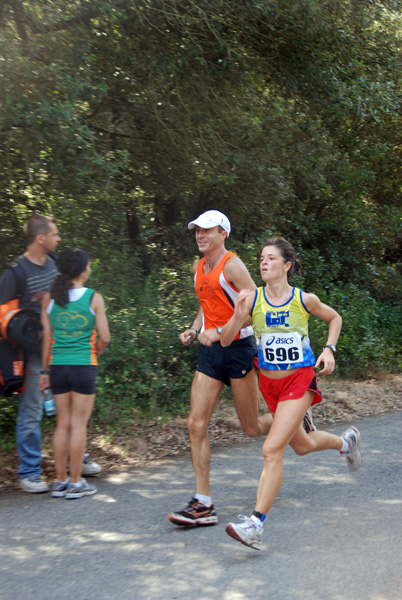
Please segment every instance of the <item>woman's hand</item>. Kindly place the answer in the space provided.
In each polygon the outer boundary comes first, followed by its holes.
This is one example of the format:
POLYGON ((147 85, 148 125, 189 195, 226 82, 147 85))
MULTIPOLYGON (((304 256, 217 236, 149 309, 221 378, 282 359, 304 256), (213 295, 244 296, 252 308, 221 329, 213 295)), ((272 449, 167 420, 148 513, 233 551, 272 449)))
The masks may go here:
POLYGON ((315 368, 319 368, 320 364, 324 362, 324 368, 317 374, 322 375, 329 375, 334 371, 335 367, 335 360, 333 352, 330 348, 325 348, 316 361, 315 368))
POLYGON ((245 311, 247 307, 247 300, 251 294, 254 298, 255 291, 253 289, 253 291, 248 289, 244 289, 239 292, 239 293, 235 299, 235 310, 236 314, 243 314, 245 311))

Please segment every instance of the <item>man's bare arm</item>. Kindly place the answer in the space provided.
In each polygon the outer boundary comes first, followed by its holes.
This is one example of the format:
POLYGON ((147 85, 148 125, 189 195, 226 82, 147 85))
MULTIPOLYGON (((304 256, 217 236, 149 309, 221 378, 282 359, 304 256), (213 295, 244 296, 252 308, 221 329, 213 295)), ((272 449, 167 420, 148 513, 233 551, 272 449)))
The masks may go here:
POLYGON ((240 291, 243 289, 247 289, 251 290, 256 289, 257 286, 251 277, 247 268, 240 258, 236 256, 230 258, 225 264, 224 269, 224 273, 229 282, 237 289, 240 291))

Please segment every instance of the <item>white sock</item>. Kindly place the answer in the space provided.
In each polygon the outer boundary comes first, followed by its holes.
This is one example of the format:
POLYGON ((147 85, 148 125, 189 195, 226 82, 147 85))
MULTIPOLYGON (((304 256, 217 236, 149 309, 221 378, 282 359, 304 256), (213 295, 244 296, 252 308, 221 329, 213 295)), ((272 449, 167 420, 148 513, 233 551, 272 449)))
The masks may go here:
POLYGON ((341 437, 342 442, 343 444, 341 449, 340 452, 341 453, 343 454, 348 453, 350 452, 350 448, 348 443, 345 439, 341 437))
POLYGON ((209 496, 204 495, 196 493, 194 497, 201 503, 207 507, 211 506, 212 502, 211 497, 209 496))

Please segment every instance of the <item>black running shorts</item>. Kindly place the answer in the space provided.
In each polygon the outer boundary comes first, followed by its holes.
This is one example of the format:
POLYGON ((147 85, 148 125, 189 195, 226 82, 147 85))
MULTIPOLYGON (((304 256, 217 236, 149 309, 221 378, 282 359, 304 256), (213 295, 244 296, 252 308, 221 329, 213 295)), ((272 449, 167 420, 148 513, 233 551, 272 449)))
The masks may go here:
POLYGON ((223 348, 219 340, 210 346, 201 345, 198 356, 198 360, 196 370, 210 377, 221 381, 230 387, 230 379, 237 379, 242 378, 250 372, 254 365, 254 361, 257 351, 254 336, 249 337, 233 341, 231 345, 223 348))
POLYGON ((75 392, 81 394, 90 395, 95 393, 95 382, 97 371, 97 367, 92 365, 50 365, 50 386, 53 394, 62 394, 70 392, 75 392))

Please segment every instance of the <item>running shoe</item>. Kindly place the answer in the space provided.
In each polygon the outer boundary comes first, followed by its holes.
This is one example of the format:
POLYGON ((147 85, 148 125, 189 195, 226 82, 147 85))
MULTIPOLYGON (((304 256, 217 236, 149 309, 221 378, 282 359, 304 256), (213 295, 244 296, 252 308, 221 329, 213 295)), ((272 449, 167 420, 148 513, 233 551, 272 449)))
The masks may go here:
POLYGON ((263 529, 254 523, 250 518, 240 514, 239 517, 244 522, 239 524, 231 523, 225 526, 225 530, 228 535, 245 545, 257 550, 260 550, 262 542, 261 538, 262 538, 263 529))
POLYGON ((169 520, 176 525, 187 527, 212 525, 216 524, 218 520, 213 504, 208 507, 201 503, 196 498, 192 498, 185 509, 182 511, 174 513, 170 513, 168 516, 169 520))
POLYGON ((89 454, 85 453, 84 456, 82 467, 82 475, 85 476, 93 476, 98 474, 102 472, 102 469, 101 465, 96 462, 89 459, 89 454))
POLYGON ((97 488, 93 485, 88 484, 83 477, 79 482, 75 483, 70 482, 68 485, 65 496, 66 499, 77 499, 86 496, 96 494, 97 488))
POLYGON ((53 482, 51 489, 51 496, 56 498, 65 497, 66 495, 68 486, 70 482, 70 478, 68 476, 68 479, 64 482, 57 481, 53 482))
POLYGON ((361 435, 356 427, 352 426, 345 431, 341 436, 349 445, 349 452, 344 453, 346 458, 347 464, 350 471, 356 471, 360 468, 362 461, 362 454, 359 448, 361 440, 361 435))
POLYGON ((311 408, 309 408, 306 413, 303 420, 303 426, 307 434, 308 433, 318 430, 316 429, 318 428, 314 425, 311 408))

